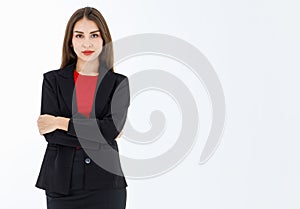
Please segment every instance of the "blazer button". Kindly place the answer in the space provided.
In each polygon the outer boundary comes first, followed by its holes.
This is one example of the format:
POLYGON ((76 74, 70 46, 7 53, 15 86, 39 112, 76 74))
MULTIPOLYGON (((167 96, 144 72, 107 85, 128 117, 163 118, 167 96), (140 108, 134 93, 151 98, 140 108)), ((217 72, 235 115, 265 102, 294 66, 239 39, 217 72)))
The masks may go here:
POLYGON ((89 164, 91 160, 89 159, 91 158, 86 158, 85 161, 86 164, 89 164))

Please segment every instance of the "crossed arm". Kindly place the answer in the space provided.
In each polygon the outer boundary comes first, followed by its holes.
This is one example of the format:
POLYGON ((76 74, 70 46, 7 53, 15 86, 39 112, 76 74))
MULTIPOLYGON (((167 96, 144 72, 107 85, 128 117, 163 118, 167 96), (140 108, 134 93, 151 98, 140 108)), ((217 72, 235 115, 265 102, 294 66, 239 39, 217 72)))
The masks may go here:
POLYGON ((102 139, 109 141, 114 141, 122 135, 122 131, 126 118, 130 100, 128 77, 123 78, 119 77, 117 79, 117 86, 111 101, 113 107, 109 109, 103 117, 104 118, 85 118, 73 116, 69 118, 62 116, 59 107, 56 89, 55 78, 52 74, 45 73, 43 82, 42 91, 41 113, 37 121, 38 128, 41 135, 44 135, 47 141, 69 146, 73 146, 79 138, 84 140, 87 142, 87 146, 92 147, 100 143, 102 139))
MULTIPOLYGON (((40 135, 45 135, 43 134, 49 133, 56 130, 56 129, 60 129, 66 131, 68 131, 68 127, 70 119, 70 118, 63 117, 59 116, 55 116, 47 114, 43 114, 38 117, 37 123, 40 135)), ((116 138, 120 138, 123 132, 122 130, 116 138)))

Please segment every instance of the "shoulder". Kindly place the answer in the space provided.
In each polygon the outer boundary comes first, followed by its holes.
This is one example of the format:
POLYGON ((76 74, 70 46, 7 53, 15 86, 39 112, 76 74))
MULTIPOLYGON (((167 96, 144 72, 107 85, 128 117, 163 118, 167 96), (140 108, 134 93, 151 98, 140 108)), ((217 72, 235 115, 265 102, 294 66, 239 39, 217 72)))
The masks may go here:
POLYGON ((127 76, 123 74, 115 72, 112 71, 112 72, 116 78, 121 79, 127 78, 127 76))
POLYGON ((129 89, 129 80, 127 76, 119 73, 113 72, 113 73, 115 77, 115 88, 122 89, 122 88, 129 89))
POLYGON ((120 73, 114 72, 113 73, 114 77, 115 76, 116 81, 118 84, 123 81, 128 82, 128 77, 127 76, 120 73))
POLYGON ((54 70, 50 70, 44 73, 43 74, 44 78, 52 79, 51 78, 53 79, 59 71, 61 69, 56 69, 54 70))
POLYGON ((113 72, 113 74, 115 77, 114 94, 115 97, 113 98, 118 98, 118 101, 120 101, 122 105, 124 101, 125 102, 129 105, 130 101, 130 89, 129 80, 127 76, 119 73, 113 72))
POLYGON ((46 72, 43 73, 43 79, 44 83, 49 85, 53 87, 55 86, 57 82, 56 83, 56 79, 57 81, 56 76, 60 69, 56 69, 54 70, 50 70, 46 72))

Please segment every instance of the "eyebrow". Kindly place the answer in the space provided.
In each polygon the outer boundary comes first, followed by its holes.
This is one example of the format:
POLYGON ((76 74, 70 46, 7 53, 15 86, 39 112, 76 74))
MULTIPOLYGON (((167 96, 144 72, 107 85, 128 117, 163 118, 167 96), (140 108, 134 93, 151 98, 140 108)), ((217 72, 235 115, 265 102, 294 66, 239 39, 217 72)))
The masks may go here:
MULTIPOLYGON (((90 32, 90 34, 98 32, 100 32, 100 30, 97 30, 90 32)), ((85 32, 78 31, 74 31, 75 33, 79 33, 83 34, 85 32)))

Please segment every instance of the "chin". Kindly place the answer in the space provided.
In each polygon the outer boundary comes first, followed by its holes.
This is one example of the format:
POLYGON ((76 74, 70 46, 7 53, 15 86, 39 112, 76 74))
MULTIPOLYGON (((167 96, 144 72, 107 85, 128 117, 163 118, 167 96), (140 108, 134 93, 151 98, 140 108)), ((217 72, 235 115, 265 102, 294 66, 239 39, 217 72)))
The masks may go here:
POLYGON ((97 59, 97 57, 79 57, 80 60, 85 62, 89 62, 93 61, 97 59))

